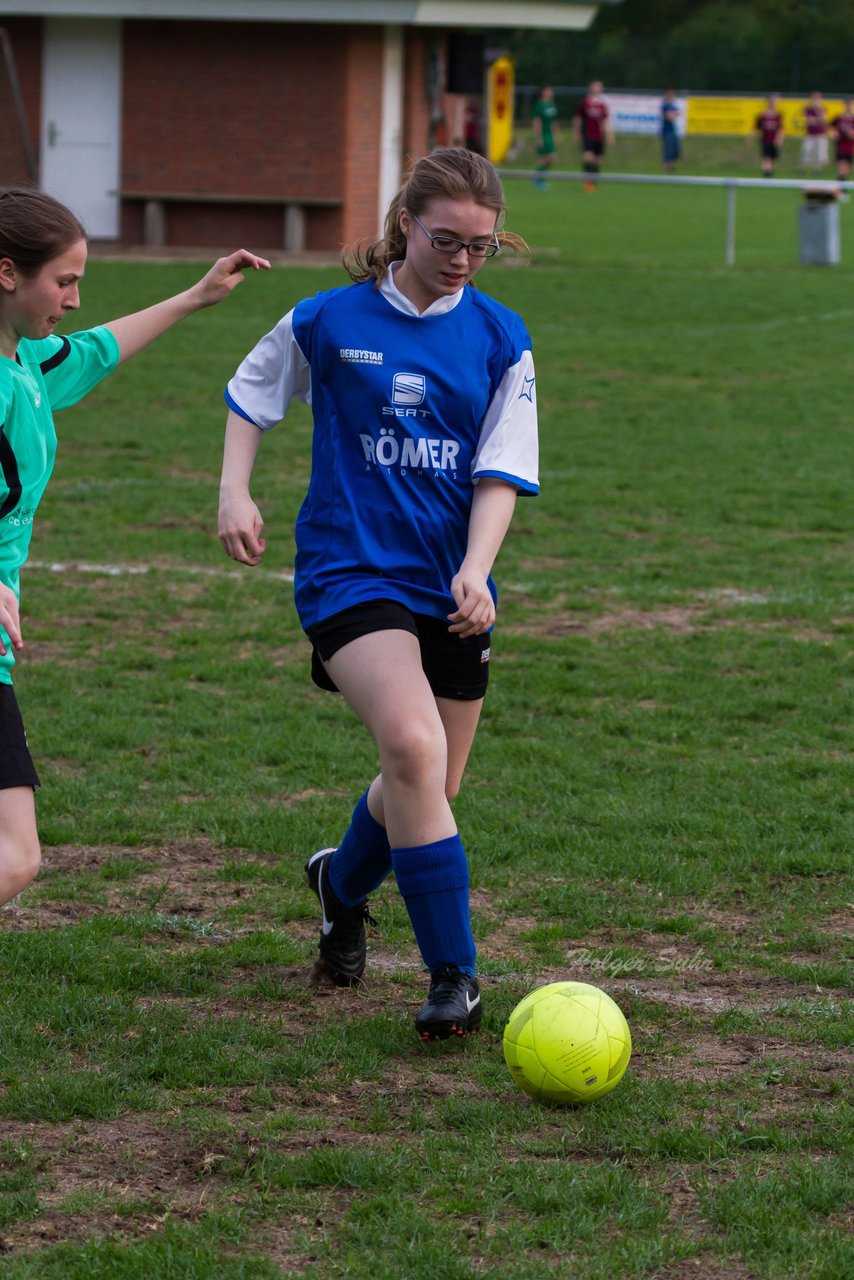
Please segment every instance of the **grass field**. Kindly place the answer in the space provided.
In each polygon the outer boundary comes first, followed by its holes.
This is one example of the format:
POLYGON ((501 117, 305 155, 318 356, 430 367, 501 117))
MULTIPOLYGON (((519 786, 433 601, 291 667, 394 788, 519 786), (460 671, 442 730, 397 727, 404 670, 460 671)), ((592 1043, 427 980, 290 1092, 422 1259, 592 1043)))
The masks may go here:
MULTIPOLYGON (((753 136, 714 136, 688 135, 682 139, 682 155, 675 169, 678 176, 761 177, 758 144, 753 136)), ((603 165, 604 171, 659 174, 663 172, 660 140, 656 137, 621 133, 607 150, 603 165)), ((558 103, 561 115, 556 168, 571 171, 580 170, 580 151, 569 124, 568 110, 563 103, 558 103)), ((784 179, 800 179, 803 175, 801 164, 801 138, 793 136, 785 138, 774 176, 784 179)), ((531 133, 522 125, 517 129, 512 148, 512 158, 507 158, 506 167, 522 163, 534 165, 536 158, 531 133)), ((830 180, 836 173, 831 142, 829 163, 819 176, 830 180)))
MULTIPOLYGON (((510 224, 534 246, 534 264, 485 267, 483 286, 525 315, 534 338, 542 432, 542 497, 521 503, 497 571, 501 592, 492 689, 457 814, 470 855, 485 1004, 485 1030, 468 1045, 420 1045, 410 1021, 426 988, 406 916, 392 884, 376 896, 367 985, 360 993, 314 989, 308 981, 318 920, 300 868, 307 853, 338 838, 375 761, 368 738, 337 700, 312 688, 289 585, 293 519, 307 481, 311 424, 302 410, 264 442, 255 493, 268 522, 265 566, 244 572, 223 557, 214 534, 225 381, 242 355, 299 296, 342 282, 339 270, 287 267, 248 281, 226 305, 186 323, 58 420, 62 446, 24 577, 25 652, 15 681, 44 785, 38 801, 46 864, 37 882, 1 916, 0 1269, 7 1280, 265 1280, 280 1276, 404 1280, 839 1277, 851 1274, 851 847, 852 432, 846 344, 854 314, 852 266, 810 270, 797 266, 796 192, 740 194, 738 265, 723 267, 723 193, 613 186, 589 195, 569 184, 543 192, 509 183, 510 224), (531 987, 562 977, 597 983, 617 999, 632 1025, 635 1055, 618 1090, 587 1110, 541 1108, 513 1089, 500 1049, 509 1010, 531 987)), ((94 261, 87 273, 80 324, 92 324, 190 283, 195 266, 94 261)), ((844 260, 854 213, 842 208, 844 260)))

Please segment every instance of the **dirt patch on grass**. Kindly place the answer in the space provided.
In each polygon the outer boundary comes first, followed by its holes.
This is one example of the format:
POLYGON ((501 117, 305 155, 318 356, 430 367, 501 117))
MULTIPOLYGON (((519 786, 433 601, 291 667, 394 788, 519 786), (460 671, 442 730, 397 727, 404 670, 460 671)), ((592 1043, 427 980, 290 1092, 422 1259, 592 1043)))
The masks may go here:
POLYGON ((32 1150, 44 1173, 38 1193, 39 1216, 6 1228, 2 1237, 5 1252, 21 1252, 75 1239, 114 1235, 125 1237, 156 1229, 166 1216, 188 1218, 198 1215, 210 1188, 204 1178, 204 1150, 188 1145, 183 1135, 136 1114, 108 1122, 76 1122, 64 1125, 0 1123, 0 1138, 23 1143, 32 1150))
POLYGON ((257 888, 251 881, 244 883, 220 878, 220 873, 232 862, 273 866, 281 861, 276 855, 257 853, 251 855, 230 851, 202 838, 187 844, 149 848, 132 848, 110 845, 96 847, 56 846, 43 850, 43 875, 26 891, 2 911, 2 924, 5 929, 50 928, 69 924, 105 912, 129 912, 145 906, 170 916, 212 917, 250 898, 257 888), (89 880, 80 880, 87 888, 81 898, 50 897, 50 875, 97 877, 94 894, 89 880))
MULTIPOLYGON (((684 981, 677 975, 654 978, 639 977, 591 979, 595 985, 602 985, 613 995, 622 988, 628 995, 643 997, 654 1002, 711 1016, 740 1011, 750 1014, 766 1014, 791 1001, 809 1001, 818 999, 814 984, 794 982, 774 975, 764 975, 743 970, 725 974, 707 974, 700 980, 684 981)), ((823 992, 821 999, 835 999, 834 993, 823 992)))
MULTIPOLYGON (((745 1090, 754 1099, 753 1119, 809 1129, 809 1108, 831 1097, 840 1074, 854 1065, 854 1054, 787 1041, 772 1018, 718 1032, 720 1014, 771 1015, 779 1005, 837 998, 814 987, 744 967, 724 973, 705 963, 693 937, 642 931, 601 931, 578 944, 573 958, 558 966, 541 966, 527 943, 538 919, 505 911, 500 894, 478 889, 471 898, 484 935, 482 956, 498 973, 483 980, 486 1021, 478 1044, 421 1045, 409 1029, 425 991, 425 974, 414 944, 390 946, 379 933, 369 935, 369 966, 361 987, 340 990, 312 972, 317 923, 313 910, 282 927, 304 948, 306 962, 284 966, 236 964, 224 973, 218 991, 207 997, 145 993, 136 1002, 142 1015, 164 1007, 180 1010, 186 1027, 251 1019, 273 1030, 284 1048, 310 1046, 335 1028, 385 1019, 386 1034, 396 1035, 397 1020, 408 1029, 377 1073, 367 1070, 365 1079, 336 1078, 336 1065, 293 1081, 264 1077, 249 1085, 173 1089, 156 1112, 68 1124, 0 1120, 0 1140, 18 1148, 38 1181, 39 1216, 15 1222, 2 1232, 0 1250, 15 1255, 74 1240, 145 1238, 169 1221, 198 1222, 210 1208, 236 1209, 255 1184, 255 1164, 263 1152, 287 1160, 325 1153, 422 1147, 425 1133, 442 1135, 468 1100, 480 1116, 485 1103, 514 1106, 530 1122, 501 1136, 507 1161, 522 1159, 538 1141, 583 1161, 614 1158, 606 1139, 588 1136, 582 1112, 540 1112, 499 1073, 502 1028, 491 1011, 538 984, 571 979, 602 986, 629 1012, 635 1043, 630 1075, 647 1090, 659 1082, 702 1085, 709 1091, 709 1130, 715 1129, 745 1090), (642 962, 629 972, 590 964, 618 936, 642 962), (254 983, 264 995, 246 997, 254 983)), ((98 901, 43 899, 32 889, 2 915, 6 929, 44 929, 76 923, 96 912, 127 913, 154 901, 164 923, 144 941, 165 951, 209 947, 271 925, 248 904, 259 885, 222 876, 226 864, 242 861, 274 868, 281 859, 262 853, 246 855, 200 840, 179 846, 138 849, 64 846, 45 851, 46 872, 96 888, 98 901), (210 935, 190 926, 212 923, 210 935)), ((312 1268, 359 1192, 324 1185, 313 1198, 325 1206, 322 1215, 305 1210, 313 1191, 297 1190, 290 1212, 259 1222, 245 1251, 262 1255, 295 1276, 312 1268)), ((702 1252, 662 1271, 671 1280, 749 1280, 750 1268, 714 1252, 715 1234, 703 1221, 691 1179, 672 1167, 669 1192, 673 1226, 702 1252)), ((736 934, 756 923, 752 913, 715 908, 715 924, 736 934)), ((701 903, 678 912, 709 924, 710 905, 701 903)), ((297 866, 286 877, 309 898, 297 866)))
POLYGON ((684 1260, 666 1267, 657 1273, 659 1280, 756 1280, 757 1273, 729 1253, 724 1257, 705 1251, 693 1258, 684 1260))
POLYGON ((739 627, 748 631, 785 630, 796 639, 806 642, 833 643, 834 634, 805 626, 801 619, 782 617, 764 620, 744 619, 720 614, 708 603, 665 606, 654 609, 620 608, 597 614, 559 614, 549 618, 533 619, 526 623, 525 631, 546 636, 589 635, 609 634, 629 630, 650 631, 660 629, 679 634, 718 631, 739 627))
MULTIPOLYGON (((782 630, 800 641, 827 644, 837 639, 835 633, 807 625, 803 619, 782 614, 773 617, 755 618, 728 611, 743 606, 773 605, 775 598, 764 593, 723 588, 697 594, 694 599, 646 608, 615 604, 613 598, 598 599, 591 593, 590 608, 565 609, 566 599, 559 596, 553 601, 549 610, 542 610, 534 598, 525 597, 529 604, 523 629, 504 624, 514 634, 537 634, 550 637, 607 635, 627 631, 665 630, 677 634, 718 631, 737 628, 752 632, 782 630)), ((848 619, 833 619, 833 628, 847 628, 848 619)), ((536 565, 529 565, 529 569, 542 568, 536 565)))
MULTIPOLYGON (((651 610, 632 609, 627 607, 594 615, 564 614, 545 620, 535 621, 528 629, 550 636, 577 635, 593 635, 624 630, 649 630, 660 628, 682 633, 693 632, 700 628, 702 617, 708 613, 708 606, 686 605, 665 607, 651 610)), ((727 625, 735 625, 735 620, 729 620, 727 625)))
POLYGON ((771 1037, 730 1036, 701 1034, 684 1041, 679 1047, 685 1051, 675 1054, 656 1047, 634 1055, 633 1068, 641 1078, 683 1081, 700 1084, 710 1084, 723 1081, 763 1077, 765 1086, 773 1095, 775 1104, 774 1113, 779 1118, 781 1101, 789 1103, 785 1109, 799 1111, 810 1097, 826 1097, 839 1073, 854 1066, 854 1054, 824 1052, 771 1037), (796 1086, 787 1087, 781 1083, 789 1071, 800 1081, 796 1086))
MULTIPOLYGON (((0 1140, 26 1150, 29 1167, 39 1169, 38 1216, 7 1226, 0 1236, 0 1254, 18 1254, 64 1242, 102 1237, 127 1240, 156 1231, 166 1220, 196 1221, 219 1204, 239 1205, 262 1157, 296 1158, 324 1151, 336 1153, 383 1143, 386 1135, 366 1133, 365 1116, 381 1097, 386 1123, 395 1125, 394 1144, 422 1142, 408 1123, 417 1109, 470 1094, 462 1053, 443 1054, 431 1066, 416 1043, 413 1056, 422 1060, 415 1078, 403 1062, 392 1063, 381 1081, 356 1080, 333 1090, 268 1081, 262 1103, 252 1087, 198 1089, 176 1096, 177 1108, 162 1124, 145 1115, 128 1115, 105 1121, 78 1121, 60 1124, 0 1120, 0 1140), (276 1117, 299 1116, 292 1126, 276 1131, 276 1117), (190 1106, 194 1122, 183 1128, 180 1105, 190 1106)), ((275 1260, 295 1262, 290 1249, 294 1236, 316 1227, 322 1238, 322 1221, 289 1212, 285 1219, 262 1225, 251 1249, 275 1260)), ((334 1188, 324 1188, 324 1198, 339 1201, 342 1214, 353 1195, 336 1195, 334 1188)), ((298 1023, 304 1038, 307 1020, 301 1013, 298 1023)))

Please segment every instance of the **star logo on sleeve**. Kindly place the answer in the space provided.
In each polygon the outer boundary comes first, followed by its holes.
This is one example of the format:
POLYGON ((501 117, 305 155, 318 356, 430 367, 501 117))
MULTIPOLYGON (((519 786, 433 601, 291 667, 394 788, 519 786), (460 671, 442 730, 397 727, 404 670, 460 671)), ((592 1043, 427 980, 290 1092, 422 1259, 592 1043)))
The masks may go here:
POLYGON ((526 398, 533 404, 533 390, 535 382, 535 377, 524 377, 523 384, 518 397, 519 399, 526 398))

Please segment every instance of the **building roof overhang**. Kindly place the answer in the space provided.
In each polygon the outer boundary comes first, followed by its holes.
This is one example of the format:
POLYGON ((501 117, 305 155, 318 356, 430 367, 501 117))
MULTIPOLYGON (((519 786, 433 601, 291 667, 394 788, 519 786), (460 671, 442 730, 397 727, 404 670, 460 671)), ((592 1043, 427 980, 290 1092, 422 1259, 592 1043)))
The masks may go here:
POLYGON ((623 0, 593 0, 589 3, 560 0, 243 0, 236 6, 234 0, 41 0, 2 0, 2 16, 133 19, 354 24, 454 28, 528 28, 574 30, 586 30, 603 4, 618 4, 623 0))

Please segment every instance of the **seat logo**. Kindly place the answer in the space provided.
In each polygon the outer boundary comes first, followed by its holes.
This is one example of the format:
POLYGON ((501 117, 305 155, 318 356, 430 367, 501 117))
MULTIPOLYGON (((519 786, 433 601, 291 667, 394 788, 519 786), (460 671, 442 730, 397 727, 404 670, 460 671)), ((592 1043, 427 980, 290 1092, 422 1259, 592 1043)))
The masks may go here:
POLYGON ((393 404, 410 406, 419 405, 424 401, 426 393, 426 381, 424 375, 411 373, 398 373, 394 375, 393 382, 392 400, 393 404))

